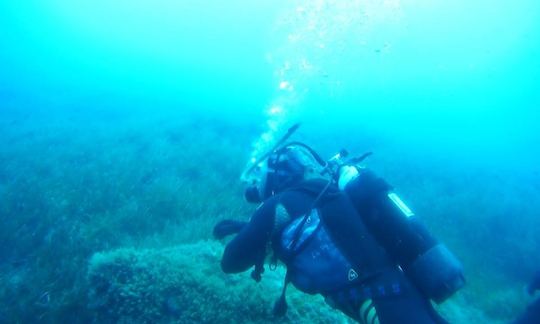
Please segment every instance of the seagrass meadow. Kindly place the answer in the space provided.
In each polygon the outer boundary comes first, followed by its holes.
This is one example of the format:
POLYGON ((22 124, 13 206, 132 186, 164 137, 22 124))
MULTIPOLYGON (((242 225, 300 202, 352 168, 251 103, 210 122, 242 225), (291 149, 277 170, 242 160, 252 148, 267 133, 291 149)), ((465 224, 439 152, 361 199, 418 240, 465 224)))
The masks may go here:
MULTIPOLYGON (((249 155, 250 139, 261 130, 249 124, 225 122, 201 116, 167 113, 143 119, 144 112, 104 112, 101 116, 62 112, 58 115, 17 110, 3 116, 1 131, 1 184, 3 224, 1 228, 2 283, 0 298, 3 322, 133 322, 274 322, 270 310, 275 297, 279 295, 283 271, 265 272, 263 283, 257 284, 247 274, 228 277, 220 272, 219 261, 223 244, 212 239, 211 230, 216 221, 227 218, 246 219, 254 209, 242 201, 242 189, 237 177, 245 161, 234 157, 249 155)), ((437 159, 430 160, 422 153, 404 152, 377 141, 351 141, 351 131, 344 134, 316 134, 321 151, 331 153, 335 141, 377 152, 367 165, 390 179, 437 236, 453 249, 465 264, 468 286, 440 308, 454 322, 491 322, 509 319, 522 309, 528 298, 520 288, 539 262, 536 252, 538 192, 539 175, 467 166, 462 161, 450 166, 437 159), (518 213, 523 222, 509 221, 510 214, 518 213)), ((290 314, 283 322, 325 322, 345 319, 318 299, 294 292, 290 314)), ((358 138, 368 138, 359 132, 358 138)))
POLYGON ((257 206, 245 203, 240 175, 252 157, 261 156, 293 123, 302 122, 293 139, 308 143, 326 159, 345 148, 353 155, 374 152, 364 164, 388 181, 433 234, 454 252, 464 265, 467 285, 436 309, 452 323, 507 323, 516 317, 533 298, 522 289, 540 267, 540 132, 540 98, 538 89, 540 70, 540 5, 530 0, 518 0, 511 4, 489 1, 371 1, 367 0, 267 1, 148 1, 58 0, 47 3, 0 2, 0 323, 348 323, 352 321, 327 305, 322 297, 306 295, 289 287, 289 311, 283 319, 272 316, 272 307, 281 290, 285 268, 266 269, 259 284, 246 273, 227 275, 220 270, 221 254, 228 239, 216 240, 212 235, 213 226, 222 219, 248 220, 257 206))

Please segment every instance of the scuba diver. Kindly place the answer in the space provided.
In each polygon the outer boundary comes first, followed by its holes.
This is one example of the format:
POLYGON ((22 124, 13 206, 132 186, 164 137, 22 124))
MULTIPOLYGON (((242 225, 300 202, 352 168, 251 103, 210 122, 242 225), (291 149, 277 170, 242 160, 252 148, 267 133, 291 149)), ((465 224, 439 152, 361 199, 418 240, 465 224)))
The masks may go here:
MULTIPOLYGON (((524 313, 513 322, 515 324, 529 324, 540 323, 540 298, 535 299, 527 308, 524 313)), ((529 295, 533 296, 537 290, 540 290, 540 270, 536 275, 532 281, 527 287, 527 291, 529 295)))
POLYGON ((214 226, 214 236, 219 239, 232 234, 237 234, 226 246, 220 263, 224 273, 238 273, 253 268, 251 275, 254 280, 260 281, 268 251, 273 251, 269 269, 274 269, 278 260, 285 264, 287 270, 281 295, 274 305, 274 316, 284 316, 287 310, 286 289, 290 282, 299 290, 309 294, 321 294, 328 304, 360 323, 448 323, 433 309, 430 299, 440 304, 465 284, 462 265, 449 250, 432 236, 413 213, 384 180, 358 164, 371 153, 355 158, 347 159, 347 152, 343 150, 328 161, 323 160, 311 147, 299 142, 284 143, 298 127, 298 123, 270 150, 244 172, 243 178, 250 183, 245 195, 248 202, 261 203, 248 222, 224 220, 214 226))

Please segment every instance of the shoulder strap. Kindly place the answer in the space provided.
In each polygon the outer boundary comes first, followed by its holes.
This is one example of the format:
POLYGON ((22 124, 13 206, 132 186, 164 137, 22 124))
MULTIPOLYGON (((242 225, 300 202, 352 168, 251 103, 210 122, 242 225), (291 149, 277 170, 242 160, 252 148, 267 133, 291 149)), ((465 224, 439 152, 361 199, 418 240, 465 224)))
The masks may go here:
MULTIPOLYGON (((295 230, 292 241, 291 246, 291 251, 295 251, 297 245, 301 235, 304 226, 308 219, 311 214, 311 211, 315 208, 319 201, 324 195, 332 183, 332 180, 329 180, 327 184, 314 200, 310 206, 310 207, 303 216, 303 219, 295 230)), ((280 296, 274 304, 273 313, 276 316, 282 317, 286 314, 288 307, 286 299, 286 293, 287 287, 290 281, 289 269, 285 276, 281 294, 280 296)))
POLYGON ((332 180, 329 180, 325 187, 323 188, 316 198, 315 198, 310 207, 303 216, 303 218, 299 225, 296 229, 293 238, 291 246, 291 250, 295 250, 297 244, 301 234, 303 228, 310 215, 312 210, 316 207, 319 201, 324 195, 332 183, 332 180))

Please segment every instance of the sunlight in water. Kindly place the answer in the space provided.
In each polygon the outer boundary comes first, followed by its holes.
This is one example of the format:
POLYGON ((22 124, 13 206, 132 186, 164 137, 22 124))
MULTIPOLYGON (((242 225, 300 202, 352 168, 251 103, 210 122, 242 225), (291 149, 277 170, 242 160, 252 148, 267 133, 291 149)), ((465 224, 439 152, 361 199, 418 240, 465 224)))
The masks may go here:
POLYGON ((266 129, 254 143, 250 160, 255 161, 257 157, 267 151, 276 139, 276 135, 281 134, 285 128, 293 124, 305 113, 304 97, 309 93, 320 91, 331 94, 339 92, 339 88, 342 84, 341 78, 333 63, 345 52, 358 46, 366 46, 369 42, 369 32, 380 24, 398 19, 400 12, 400 0, 385 1, 361 0, 318 0, 316 1, 297 1, 281 15, 275 23, 276 47, 267 54, 267 60, 274 68, 274 76, 277 80, 277 87, 275 97, 266 110, 266 129))

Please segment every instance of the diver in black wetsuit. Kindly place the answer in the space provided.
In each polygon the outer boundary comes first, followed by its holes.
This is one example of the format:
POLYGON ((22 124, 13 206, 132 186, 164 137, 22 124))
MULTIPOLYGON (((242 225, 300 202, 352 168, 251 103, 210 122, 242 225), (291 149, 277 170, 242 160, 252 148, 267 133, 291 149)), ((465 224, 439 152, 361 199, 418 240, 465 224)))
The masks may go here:
POLYGON ((420 225, 402 216, 411 217, 412 213, 396 195, 388 193, 391 188, 381 179, 364 169, 351 178, 351 169, 339 168, 336 173, 328 172, 329 163, 321 162, 319 157, 308 146, 296 143, 273 150, 258 167, 260 173, 254 190, 247 191, 246 196, 251 201, 262 200, 261 204, 248 222, 225 220, 215 226, 214 235, 218 238, 237 233, 225 248, 221 264, 223 271, 227 273, 243 272, 253 267, 252 278, 260 280, 269 247, 277 258, 288 267, 282 294, 274 306, 274 313, 281 316, 286 312, 285 291, 289 282, 303 292, 323 295, 328 304, 361 323, 443 323, 447 322, 434 310, 429 299, 441 302, 464 284, 460 263, 420 225), (425 281, 418 288, 418 279, 425 281), (402 230, 392 229, 398 225, 402 230))
MULTIPOLYGON (((525 311, 513 324, 531 324, 540 323, 540 297, 539 297, 529 305, 525 311)), ((534 295, 537 290, 540 290, 540 270, 534 278, 531 283, 527 286, 527 290, 530 295, 534 295)))

